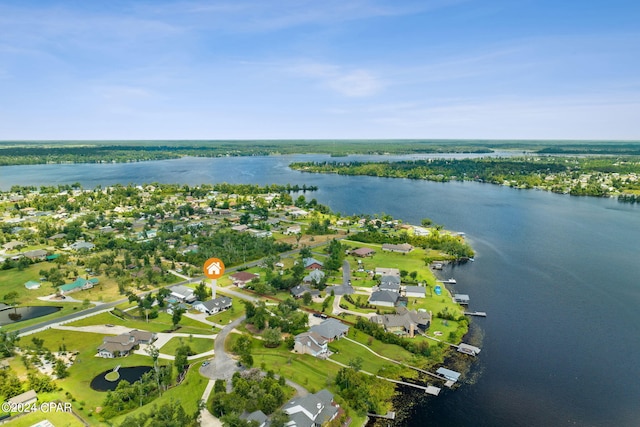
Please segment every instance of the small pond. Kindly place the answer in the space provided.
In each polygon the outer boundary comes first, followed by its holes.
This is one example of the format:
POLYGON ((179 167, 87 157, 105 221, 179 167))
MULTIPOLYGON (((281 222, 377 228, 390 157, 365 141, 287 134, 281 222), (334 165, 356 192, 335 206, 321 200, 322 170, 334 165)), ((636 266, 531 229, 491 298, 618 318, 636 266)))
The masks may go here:
POLYGON ((36 318, 57 312, 63 308, 58 306, 26 306, 22 307, 13 307, 4 309, 0 311, 0 326, 31 319, 36 318))
POLYGON ((130 383, 137 381, 146 373, 152 370, 152 366, 135 366, 131 367, 120 367, 118 371, 119 375, 119 379, 115 381, 108 381, 104 376, 113 371, 113 369, 105 371, 94 377, 90 384, 91 388, 97 391, 106 391, 115 390, 119 382, 123 380, 127 380, 130 383))

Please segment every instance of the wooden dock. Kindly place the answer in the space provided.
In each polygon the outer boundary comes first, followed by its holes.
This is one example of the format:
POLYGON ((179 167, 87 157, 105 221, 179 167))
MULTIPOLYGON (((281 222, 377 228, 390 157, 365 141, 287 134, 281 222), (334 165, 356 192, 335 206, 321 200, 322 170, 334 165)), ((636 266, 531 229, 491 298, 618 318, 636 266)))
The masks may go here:
POLYGON ((474 312, 464 312, 465 315, 474 316, 482 317, 486 317, 487 315, 487 313, 485 312, 476 311, 474 312))
MULTIPOLYGON (((437 387, 433 386, 424 386, 416 384, 401 381, 375 375, 377 378, 385 380, 389 382, 420 389, 425 391, 425 393, 436 396, 438 395, 441 389, 437 387)), ((445 380, 439 377, 437 378, 445 380)))
POLYGON ((372 417, 381 418, 385 419, 394 420, 395 418, 395 412, 391 411, 390 411, 385 415, 375 414, 371 413, 367 413, 367 416, 372 417))

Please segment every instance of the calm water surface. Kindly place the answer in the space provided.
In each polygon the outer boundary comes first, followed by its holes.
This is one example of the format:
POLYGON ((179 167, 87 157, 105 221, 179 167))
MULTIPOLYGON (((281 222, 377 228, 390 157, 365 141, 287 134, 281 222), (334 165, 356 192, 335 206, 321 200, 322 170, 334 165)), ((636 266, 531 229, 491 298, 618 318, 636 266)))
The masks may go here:
POLYGON ((306 174, 287 169, 291 161, 326 160, 328 156, 304 155, 294 156, 205 159, 196 158, 142 163, 106 165, 50 165, 0 167, 0 188, 7 189, 14 185, 36 185, 80 182, 87 187, 117 183, 174 182, 192 184, 222 182, 268 184, 273 183, 318 185, 319 191, 307 194, 343 214, 384 212, 415 224, 426 216, 450 229, 465 232, 477 251, 476 261, 447 272, 459 281, 454 290, 471 295, 471 310, 487 311, 487 319, 473 319, 472 329, 483 336, 481 355, 474 362, 468 382, 455 391, 444 390, 437 398, 406 392, 406 415, 396 425, 419 426, 542 426, 570 425, 585 426, 636 426, 640 424, 640 250, 640 206, 623 205, 609 199, 576 198, 537 191, 525 191, 478 183, 437 183, 397 179, 306 174))

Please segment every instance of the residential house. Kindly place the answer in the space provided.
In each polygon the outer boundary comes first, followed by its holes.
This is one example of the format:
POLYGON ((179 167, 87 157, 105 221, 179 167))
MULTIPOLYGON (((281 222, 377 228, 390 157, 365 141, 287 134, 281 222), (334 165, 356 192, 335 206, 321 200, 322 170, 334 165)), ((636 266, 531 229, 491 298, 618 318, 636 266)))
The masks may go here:
POLYGON ((89 242, 83 241, 77 241, 75 242, 69 246, 72 250, 80 251, 81 250, 91 250, 96 247, 95 246, 94 244, 89 242))
POLYGON ((234 274, 230 275, 234 285, 235 285, 241 288, 245 287, 246 285, 254 279, 259 278, 259 274, 251 273, 245 271, 241 271, 234 274))
POLYGON ((311 271, 308 275, 303 278, 303 283, 308 284, 316 284, 320 283, 325 276, 325 274, 322 270, 316 269, 311 271))
POLYGON ((350 254, 355 256, 362 257, 366 257, 371 256, 375 254, 375 252, 373 249, 365 247, 361 247, 350 252, 350 254))
POLYGON ((203 313, 210 315, 212 315, 228 309, 232 306, 232 299, 225 296, 221 296, 214 299, 204 302, 195 302, 192 307, 203 313))
POLYGON ((413 338, 416 332, 424 332, 429 328, 431 320, 431 314, 423 310, 415 311, 409 310, 405 307, 396 307, 396 314, 379 315, 375 315, 370 318, 370 321, 384 327, 385 331, 401 335, 405 335, 413 338))
POLYGON ((23 252, 23 256, 27 257, 28 258, 32 261, 42 261, 46 259, 47 255, 47 251, 42 249, 37 249, 39 250, 35 250, 23 252))
POLYGON ((295 337, 294 352, 302 354, 309 354, 315 357, 322 358, 328 357, 328 340, 314 332, 310 331, 299 334, 295 337))
POLYGON ((79 276, 74 282, 60 286, 58 289, 64 293, 69 293, 81 290, 85 290, 90 289, 100 282, 98 278, 85 279, 79 276))
POLYGON ((406 297, 423 298, 425 297, 425 287, 423 286, 405 286, 404 291, 406 297))
POLYGON ((9 242, 2 245, 3 248, 8 251, 12 250, 25 246, 25 243, 19 241, 13 240, 9 242))
POLYGON ((168 288, 171 292, 171 296, 172 296, 183 302, 190 303, 196 301, 196 297, 193 289, 182 285, 178 285, 168 288))
POLYGON ((397 292, 386 290, 380 291, 373 291, 369 299, 369 304, 382 306, 393 307, 396 305, 401 295, 397 292))
POLYGON ((405 254, 410 252, 413 250, 413 246, 407 243, 401 244, 388 244, 386 243, 382 245, 382 249, 383 251, 387 251, 401 253, 405 253, 405 254))
POLYGON ((151 344, 156 339, 156 335, 150 332, 135 330, 120 335, 104 337, 103 342, 98 348, 98 357, 108 358, 123 357, 129 355, 131 351, 141 344, 151 344))
POLYGON ((319 427, 326 426, 337 417, 339 411, 339 407, 333 400, 333 396, 328 390, 324 389, 317 393, 295 398, 286 403, 283 407, 283 411, 288 414, 290 420, 286 425, 289 427, 319 427))
POLYGON ((318 297, 320 296, 320 292, 318 290, 312 289, 307 285, 298 285, 290 289, 291 294, 295 298, 302 298, 305 293, 310 293, 312 297, 318 297))
POLYGON ((380 283, 377 289, 381 291, 385 290, 395 292, 400 292, 400 277, 396 276, 384 276, 380 278, 380 283))
POLYGON ((248 230, 249 227, 245 224, 239 224, 241 225, 232 226, 231 229, 238 232, 243 232, 247 230, 248 230))
POLYGON ((310 331, 315 333, 326 339, 327 341, 331 342, 342 337, 346 336, 349 330, 349 327, 338 320, 333 318, 325 319, 321 324, 310 327, 310 331))
POLYGON ((305 258, 304 257, 303 262, 305 269, 311 270, 318 269, 322 269, 323 267, 323 263, 313 258, 305 258))
POLYGON ((299 225, 291 225, 293 226, 289 226, 285 231, 284 234, 288 235, 295 234, 300 234, 301 232, 301 226, 299 225))
POLYGON ((267 423, 268 419, 268 417, 260 410, 250 413, 245 413, 240 416, 240 418, 249 422, 255 421, 257 423, 257 427, 265 427, 267 423))
POLYGON ((25 408, 25 412, 29 412, 28 408, 33 404, 37 402, 37 393, 32 389, 11 398, 7 402, 9 407, 11 408, 19 406, 25 408))
POLYGON ((393 276, 400 277, 400 270, 397 268, 388 268, 378 267, 374 270, 374 274, 377 276, 393 276))

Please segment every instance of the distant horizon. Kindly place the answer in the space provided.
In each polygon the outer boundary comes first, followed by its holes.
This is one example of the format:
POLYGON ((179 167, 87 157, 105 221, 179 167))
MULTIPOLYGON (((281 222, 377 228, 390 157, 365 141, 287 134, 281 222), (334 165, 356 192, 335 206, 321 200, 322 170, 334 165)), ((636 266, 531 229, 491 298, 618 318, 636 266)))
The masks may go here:
POLYGON ((28 143, 81 142, 165 142, 264 142, 315 141, 327 142, 338 141, 367 142, 373 141, 388 142, 398 141, 407 142, 452 142, 456 141, 475 142, 556 142, 569 143, 573 142, 632 143, 640 143, 640 139, 613 139, 609 138, 601 139, 566 139, 554 138, 536 139, 514 138, 268 138, 260 139, 256 138, 244 139, 238 138, 234 139, 230 138, 210 139, 59 139, 56 138, 52 139, 0 139, 0 143, 28 143))

